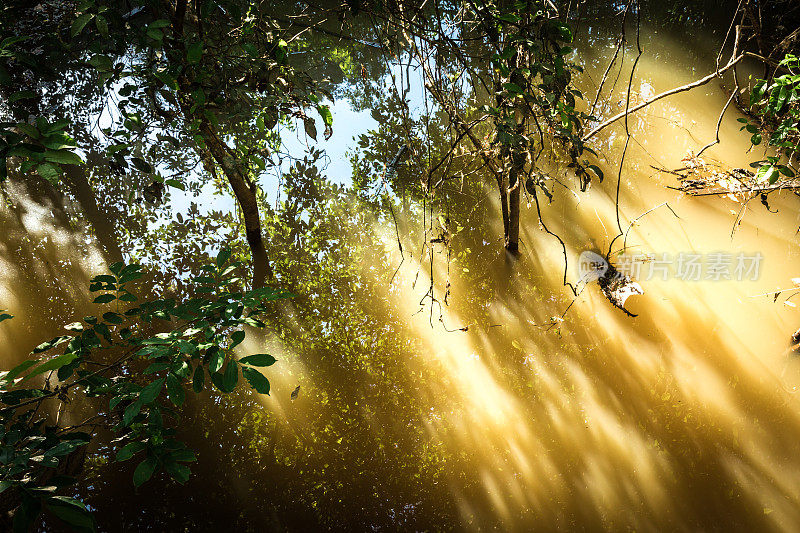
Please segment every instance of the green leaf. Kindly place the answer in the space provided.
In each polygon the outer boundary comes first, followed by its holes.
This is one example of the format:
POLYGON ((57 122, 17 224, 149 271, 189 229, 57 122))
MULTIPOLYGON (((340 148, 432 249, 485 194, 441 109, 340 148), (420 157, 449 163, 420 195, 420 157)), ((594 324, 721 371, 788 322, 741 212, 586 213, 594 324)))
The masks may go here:
POLYGON ((202 55, 203 48, 203 44, 200 40, 189 45, 187 49, 187 62, 191 64, 195 64, 199 62, 202 55))
POLYGON ((41 137, 39 130, 33 125, 22 122, 15 125, 21 132, 35 140, 41 137))
POLYGON ((159 29, 169 27, 171 24, 169 20, 165 19, 158 19, 149 24, 149 28, 159 29))
POLYGON ((193 375, 193 389, 195 393, 199 393, 203 390, 204 384, 204 371, 202 366, 198 365, 193 375))
POLYGON ((83 165, 83 161, 77 154, 65 149, 48 151, 43 155, 47 161, 59 164, 83 165))
POLYGON ((132 157, 131 162, 135 168, 143 172, 148 173, 152 173, 153 169, 151 165, 144 160, 138 157, 132 157))
POLYGON ((217 348, 213 353, 210 359, 209 364, 209 372, 214 373, 218 371, 223 365, 225 357, 223 352, 217 348))
POLYGON ((125 461, 129 459, 139 452, 146 448, 146 443, 137 441, 129 443, 123 447, 117 452, 116 457, 116 461, 120 462, 125 461))
POLYGON ((91 531, 95 531, 95 522, 93 516, 83 503, 73 498, 62 496, 52 496, 46 500, 46 507, 59 518, 70 525, 82 528, 86 528, 91 531))
POLYGON ((503 84, 503 87, 510 92, 516 94, 522 94, 524 91, 520 86, 514 83, 510 82, 503 84))
POLYGON ((158 396, 164 384, 165 379, 161 378, 145 386, 139 394, 139 399, 138 401, 145 405, 150 403, 155 400, 158 396))
POLYGON ((184 402, 185 398, 185 393, 182 385, 179 379, 173 374, 171 373, 167 375, 166 381, 168 397, 173 404, 180 407, 184 402))
POLYGON ((14 315, 9 314, 5 312, 3 311, 5 310, 0 310, 0 322, 2 322, 9 319, 14 318, 14 315))
POLYGON ((149 37, 155 41, 159 41, 160 42, 163 38, 164 35, 162 31, 158 29, 154 28, 148 28, 146 32, 146 33, 149 37))
POLYGON ((152 457, 148 457, 138 465, 133 474, 133 481, 135 486, 138 487, 150 479, 155 471, 157 464, 156 459, 152 457))
POLYGON ((231 334, 231 343, 230 348, 233 348, 238 345, 244 340, 245 336, 245 332, 240 330, 236 331, 231 334))
POLYGON ((174 479, 178 482, 182 484, 188 480, 190 476, 190 470, 187 466, 172 462, 165 462, 165 469, 170 475, 174 479))
POLYGON ((89 440, 83 439, 73 439, 60 442, 46 451, 45 450, 44 456, 49 457, 58 457, 67 455, 71 453, 76 449, 87 444, 89 440))
POLYGON ((270 388, 270 384, 267 378, 265 377, 259 372, 253 368, 243 367, 242 372, 243 376, 247 379, 253 389, 262 394, 269 395, 270 388))
POLYGON ((122 419, 123 426, 128 426, 141 410, 142 404, 140 401, 135 401, 126 407, 123 414, 123 421, 122 419))
POLYGON ((8 97, 8 103, 13 103, 20 100, 27 99, 32 99, 36 97, 36 94, 32 91, 28 90, 19 91, 14 93, 8 97))
POLYGON ((329 106, 325 105, 320 105, 317 109, 326 127, 327 126, 332 126, 333 122, 333 118, 329 106))
POLYGON ((216 265, 218 269, 220 268, 227 262, 231 255, 231 250, 228 248, 222 248, 219 252, 216 258, 216 265))
POLYGON ((21 383, 26 381, 37 375, 41 374, 48 371, 56 370, 65 365, 70 363, 78 357, 78 355, 73 353, 66 353, 50 360, 37 367, 30 373, 24 377, 21 383))
POLYGON ((121 315, 115 312, 107 312, 103 314, 103 319, 107 322, 114 324, 123 324, 123 319, 121 315))
POLYGON ((180 462, 193 462, 197 460, 195 452, 189 449, 184 448, 179 450, 173 451, 170 455, 173 460, 180 462))
POLYGON ((103 38, 108 38, 109 36, 108 24, 105 18, 101 15, 97 15, 95 19, 95 24, 97 29, 103 38))
POLYGON ((167 179, 165 182, 166 185, 185 191, 185 187, 183 183, 179 180, 175 179, 167 179))
POLYGON ((240 363, 258 367, 265 367, 273 365, 277 361, 274 357, 268 354, 254 354, 240 359, 240 363))
POLYGON ((45 179, 53 185, 57 185, 59 181, 60 173, 56 167, 49 163, 43 163, 38 165, 36 169, 38 173, 41 177, 45 179))
POLYGON ((101 304, 108 303, 116 299, 114 295, 106 293, 99 296, 94 299, 93 302, 101 304))
POLYGON ((7 382, 11 381, 17 377, 23 372, 32 366, 38 363, 39 361, 37 358, 32 360, 27 360, 18 365, 4 375, 2 376, 2 380, 7 382))
POLYGON ((773 184, 778 179, 779 175, 774 166, 770 165, 762 165, 758 170, 755 177, 756 181, 761 182, 766 180, 769 184, 773 184))
POLYGON ((71 338, 73 338, 69 336, 61 336, 46 342, 42 343, 35 348, 34 347, 33 353, 40 353, 46 351, 71 338))
POLYGON ((94 15, 91 13, 84 13, 76 18, 73 22, 70 29, 70 34, 72 38, 78 35, 92 18, 94 15))
POLYGON ((223 382, 226 392, 232 392, 235 388, 238 381, 238 365, 233 359, 229 360, 223 376, 223 382))

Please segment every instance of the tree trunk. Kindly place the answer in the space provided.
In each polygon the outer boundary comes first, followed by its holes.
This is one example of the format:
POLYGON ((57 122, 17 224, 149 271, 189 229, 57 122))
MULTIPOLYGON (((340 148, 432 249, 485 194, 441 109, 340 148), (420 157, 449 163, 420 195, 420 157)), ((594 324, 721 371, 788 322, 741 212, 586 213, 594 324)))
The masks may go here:
MULTIPOLYGON (((508 157, 510 164, 508 175, 508 219, 505 244, 506 250, 511 254, 515 256, 519 254, 520 205, 521 193, 521 182, 527 157, 527 148, 515 143, 508 151, 508 157)), ((515 117, 517 135, 524 135, 526 127, 526 109, 520 104, 516 104, 514 113, 515 117)))
MULTIPOLYGON (((232 188, 237 201, 241 209, 245 225, 246 240, 251 251, 253 266, 252 289, 264 287, 267 276, 272 279, 273 275, 263 239, 256 193, 258 189, 257 184, 249 178, 246 171, 238 162, 233 152, 221 139, 208 119, 200 113, 193 112, 189 103, 192 99, 190 83, 184 76, 178 79, 179 89, 179 100, 182 112, 187 122, 198 120, 200 124, 200 133, 205 143, 205 147, 198 147, 203 163, 209 171, 213 172, 212 158, 225 175, 232 188)), ((184 22, 186 14, 187 0, 179 0, 171 14, 173 22, 173 31, 177 41, 182 42, 184 22)), ((183 48, 175 50, 176 56, 183 56, 183 48)))
POLYGON ((511 174, 509 196, 508 202, 509 204, 509 214, 508 229, 506 233, 506 250, 513 255, 518 255, 519 251, 519 237, 520 215, 520 192, 519 173, 512 170, 511 174))
POLYGON ((503 224, 504 238, 504 242, 508 242, 509 232, 509 218, 508 183, 507 177, 504 174, 497 179, 500 196, 501 209, 503 224))
POLYGON ((267 276, 272 279, 273 275, 263 239, 260 220, 260 214, 256 196, 257 184, 249 179, 239 166, 229 147, 220 140, 210 123, 204 119, 201 126, 200 130, 206 145, 205 149, 222 170, 232 188, 237 201, 241 209, 245 225, 246 239, 251 251, 253 267, 252 289, 259 288, 264 286, 267 276))

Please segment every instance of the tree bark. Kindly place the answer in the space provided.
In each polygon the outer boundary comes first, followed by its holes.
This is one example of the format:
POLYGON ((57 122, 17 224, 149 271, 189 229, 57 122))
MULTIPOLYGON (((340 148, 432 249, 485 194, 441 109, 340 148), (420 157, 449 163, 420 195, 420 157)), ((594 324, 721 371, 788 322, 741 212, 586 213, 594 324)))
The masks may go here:
MULTIPOLYGON (((521 191, 520 176, 522 172, 522 166, 517 164, 516 160, 510 172, 510 184, 508 197, 509 209, 509 218, 506 242, 506 250, 513 255, 518 255, 519 251, 520 210, 520 203, 521 191)), ((515 159, 520 160, 519 154, 514 154, 515 159)))
POLYGON ((267 277, 272 278, 273 274, 269 261, 262 234, 259 209, 256 196, 257 184, 249 179, 237 162, 230 148, 221 141, 211 125, 204 118, 200 130, 206 146, 205 150, 219 166, 230 184, 241 210, 245 226, 246 239, 251 251, 253 267, 252 289, 259 288, 264 286, 267 277))

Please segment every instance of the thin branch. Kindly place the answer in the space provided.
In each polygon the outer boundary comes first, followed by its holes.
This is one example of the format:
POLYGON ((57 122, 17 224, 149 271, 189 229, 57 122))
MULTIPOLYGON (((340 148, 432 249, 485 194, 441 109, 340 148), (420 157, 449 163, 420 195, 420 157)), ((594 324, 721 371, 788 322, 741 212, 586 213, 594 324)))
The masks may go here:
POLYGON ((610 125, 619 120, 625 118, 629 115, 661 99, 705 85, 740 62, 744 57, 754 55, 747 53, 743 53, 731 61, 722 68, 696 81, 672 89, 659 94, 648 100, 616 115, 605 121, 597 126, 581 139, 585 142, 610 125))

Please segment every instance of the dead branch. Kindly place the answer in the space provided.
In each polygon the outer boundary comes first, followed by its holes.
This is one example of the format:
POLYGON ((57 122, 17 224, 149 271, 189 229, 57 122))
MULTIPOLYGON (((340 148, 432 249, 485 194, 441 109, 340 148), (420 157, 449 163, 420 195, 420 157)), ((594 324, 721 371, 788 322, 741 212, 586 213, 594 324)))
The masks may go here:
POLYGON ((748 53, 743 53, 718 70, 696 81, 672 89, 659 94, 648 100, 616 115, 605 121, 597 126, 581 139, 585 142, 610 125, 619 120, 625 118, 629 115, 661 99, 705 85, 740 62, 744 57, 753 55, 748 53))

